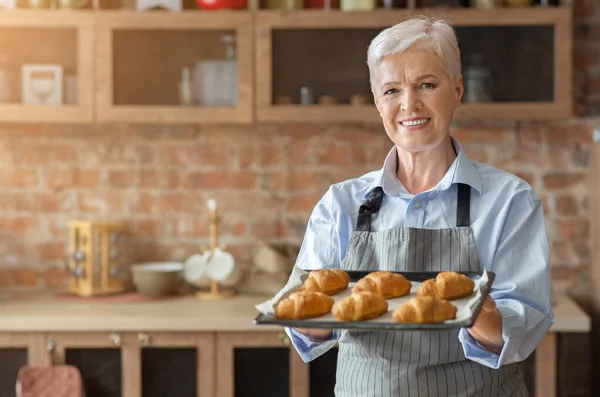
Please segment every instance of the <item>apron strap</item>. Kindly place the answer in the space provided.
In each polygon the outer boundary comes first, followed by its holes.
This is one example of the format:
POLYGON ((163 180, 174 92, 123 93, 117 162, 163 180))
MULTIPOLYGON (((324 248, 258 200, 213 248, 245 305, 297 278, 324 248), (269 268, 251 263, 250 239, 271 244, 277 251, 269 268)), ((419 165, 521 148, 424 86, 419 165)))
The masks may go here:
POLYGON ((365 231, 370 232, 371 228, 371 215, 379 211, 383 197, 383 189, 380 187, 376 187, 367 197, 367 199, 359 208, 356 231, 365 231))
POLYGON ((458 185, 457 210, 457 227, 470 227, 470 197, 471 189, 469 185, 460 183, 458 185))

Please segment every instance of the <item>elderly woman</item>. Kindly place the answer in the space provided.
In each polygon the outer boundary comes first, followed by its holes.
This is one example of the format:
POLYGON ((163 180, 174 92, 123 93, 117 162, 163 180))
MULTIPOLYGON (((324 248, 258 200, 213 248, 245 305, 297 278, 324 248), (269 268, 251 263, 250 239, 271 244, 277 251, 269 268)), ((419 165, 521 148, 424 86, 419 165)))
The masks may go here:
POLYGON ((412 18, 382 31, 368 47, 368 61, 373 95, 386 132, 394 145, 379 170, 331 186, 312 212, 297 264, 302 270, 337 267, 349 270, 443 271, 494 271, 496 278, 490 295, 472 328, 447 331, 410 332, 391 331, 365 332, 346 330, 286 329, 295 347, 305 362, 315 359, 339 342, 335 395, 339 397, 396 396, 526 396, 527 392, 518 363, 530 355, 554 321, 550 303, 550 279, 548 246, 541 200, 528 184, 510 173, 468 159, 460 145, 450 134, 450 126, 463 94, 459 48, 452 25, 442 20, 412 18))

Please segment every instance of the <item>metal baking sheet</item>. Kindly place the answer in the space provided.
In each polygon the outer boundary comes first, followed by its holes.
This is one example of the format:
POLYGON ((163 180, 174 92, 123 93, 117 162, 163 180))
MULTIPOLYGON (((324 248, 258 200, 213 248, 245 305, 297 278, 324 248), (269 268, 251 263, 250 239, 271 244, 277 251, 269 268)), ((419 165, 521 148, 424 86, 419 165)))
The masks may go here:
MULTIPOLYGON (((339 321, 330 313, 319 317, 302 320, 280 320, 275 317, 273 308, 276 303, 298 289, 302 282, 290 282, 273 298, 256 306, 260 313, 253 322, 256 325, 277 325, 296 328, 317 328, 340 329, 373 330, 445 330, 471 326, 481 309, 484 300, 488 295, 495 277, 495 273, 486 271, 482 274, 471 272, 457 272, 467 276, 475 282, 474 291, 469 297, 448 301, 457 307, 457 318, 440 324, 427 324, 397 323, 392 320, 392 313, 395 308, 416 296, 416 291, 423 281, 436 277, 439 272, 403 272, 399 271, 394 273, 402 274, 413 284, 409 295, 397 298, 388 299, 388 312, 374 319, 356 322, 345 322, 339 321)), ((332 296, 336 302, 350 295, 351 289, 358 280, 371 272, 363 271, 347 271, 351 280, 346 290, 332 296)), ((303 271, 302 283, 307 275, 308 271, 303 271)))

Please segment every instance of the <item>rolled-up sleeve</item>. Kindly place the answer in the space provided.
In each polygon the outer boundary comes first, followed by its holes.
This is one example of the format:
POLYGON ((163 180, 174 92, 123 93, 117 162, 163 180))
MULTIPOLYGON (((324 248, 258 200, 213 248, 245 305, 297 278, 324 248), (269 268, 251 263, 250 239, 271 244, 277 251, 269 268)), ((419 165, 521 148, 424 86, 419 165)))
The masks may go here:
POLYGON ((499 355, 485 350, 464 328, 460 330, 459 336, 466 358, 495 369, 503 365, 525 360, 534 350, 554 322, 554 318, 551 308, 551 290, 549 253, 545 222, 543 212, 542 203, 535 193, 531 192, 519 202, 513 202, 504 222, 493 263, 490 270, 497 274, 490 293, 502 315, 502 334, 505 344, 499 355))
MULTIPOLYGON (((340 248, 340 238, 337 225, 335 212, 332 208, 332 198, 331 187, 315 207, 310 217, 301 248, 296 261, 296 266, 305 270, 310 270, 324 268, 339 268, 341 261, 340 248)), ((287 326, 285 331, 304 362, 308 362, 322 355, 337 344, 338 332, 334 330, 331 337, 325 341, 314 341, 287 326)))

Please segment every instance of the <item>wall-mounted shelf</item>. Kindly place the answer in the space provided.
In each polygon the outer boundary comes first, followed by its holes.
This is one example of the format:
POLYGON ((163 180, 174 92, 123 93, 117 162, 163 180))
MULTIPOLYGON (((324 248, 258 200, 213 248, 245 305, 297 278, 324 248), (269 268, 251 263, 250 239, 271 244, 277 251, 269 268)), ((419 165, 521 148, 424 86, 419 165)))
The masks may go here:
POLYGON ((313 121, 328 122, 380 121, 379 115, 374 105, 368 82, 368 71, 366 65, 366 49, 371 39, 382 29, 392 25, 414 14, 443 15, 451 20, 456 26, 463 57, 463 67, 472 52, 482 53, 487 60, 495 81, 494 93, 498 100, 484 103, 463 103, 457 112, 457 119, 545 119, 570 117, 572 113, 571 84, 571 9, 566 7, 535 8, 481 10, 464 8, 437 10, 431 9, 382 10, 359 12, 305 10, 293 11, 258 10, 256 20, 256 95, 257 121, 262 122, 313 121), (315 98, 325 95, 338 97, 338 105, 300 105, 299 95, 301 86, 312 87, 315 98), (367 98, 365 105, 351 105, 349 99, 355 93, 367 98), (278 99, 285 96, 287 103, 280 105, 278 99))
POLYGON ((94 109, 93 97, 94 65, 93 47, 94 43, 93 28, 94 19, 92 13, 75 11, 54 12, 25 10, 0 11, 0 52, 8 56, 8 70, 10 74, 10 101, 0 103, 0 119, 4 122, 45 122, 88 123, 93 121, 94 109), (67 73, 72 73, 77 78, 76 103, 60 105, 31 105, 22 103, 21 90, 21 65, 26 63, 51 64, 59 64, 63 66, 63 87, 67 73))
POLYGON ((123 11, 99 13, 96 17, 96 53, 97 75, 96 97, 98 121, 121 122, 184 123, 248 123, 252 121, 252 58, 251 15, 246 12, 233 11, 213 12, 191 11, 178 13, 164 12, 147 13, 123 11), (237 106, 223 107, 183 106, 178 103, 178 85, 183 67, 189 67, 192 73, 196 60, 219 59, 225 57, 225 46, 218 41, 224 33, 235 36, 237 65, 237 106))
POLYGON ((0 12, 0 49, 14 55, 18 62, 62 62, 78 76, 77 104, 58 106, 27 106, 15 101, 0 104, 0 117, 7 122, 45 122, 86 123, 95 122, 180 123, 324 122, 380 122, 380 117, 372 102, 366 65, 366 47, 379 31, 415 14, 444 15, 456 25, 465 67, 472 53, 481 53, 494 77, 493 101, 484 103, 463 103, 457 112, 457 119, 546 119, 572 117, 572 10, 568 7, 507 8, 487 10, 465 8, 425 9, 417 8, 355 12, 312 10, 283 11, 279 10, 257 10, 258 1, 251 1, 249 10, 161 12, 142 12, 119 10, 21 10, 0 12), (193 68, 197 61, 224 58, 224 46, 219 39, 225 34, 234 35, 236 42, 237 76, 237 102, 232 106, 179 105, 177 89, 183 67, 193 68), (322 94, 337 98, 337 105, 299 106, 299 91, 302 86, 311 86, 316 100, 322 94), (365 100, 364 105, 350 105, 350 96, 360 94, 365 100), (285 95, 292 103, 280 104, 277 99, 285 95))

